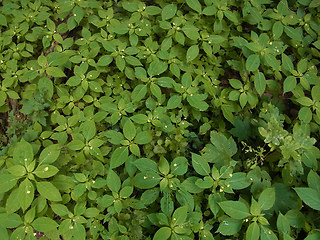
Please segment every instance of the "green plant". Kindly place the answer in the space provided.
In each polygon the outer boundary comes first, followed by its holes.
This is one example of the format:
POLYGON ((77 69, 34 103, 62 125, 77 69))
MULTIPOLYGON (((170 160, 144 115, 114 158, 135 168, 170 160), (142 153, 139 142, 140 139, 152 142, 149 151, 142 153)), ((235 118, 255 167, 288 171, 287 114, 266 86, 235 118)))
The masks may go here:
POLYGON ((0 239, 122 239, 187 239, 244 239, 248 240, 283 239, 302 239, 311 240, 320 238, 319 148, 318 144, 320 117, 319 77, 320 39, 320 0, 248 0, 244 1, 188 0, 183 1, 97 0, 3 0, 0 5, 0 146, 0 239))

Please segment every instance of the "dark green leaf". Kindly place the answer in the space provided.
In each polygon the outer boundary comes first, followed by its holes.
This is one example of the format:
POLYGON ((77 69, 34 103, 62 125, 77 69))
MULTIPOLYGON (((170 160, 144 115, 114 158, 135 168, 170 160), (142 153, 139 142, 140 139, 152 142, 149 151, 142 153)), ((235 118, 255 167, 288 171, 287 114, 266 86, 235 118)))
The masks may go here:
POLYGON ((129 153, 128 147, 119 147, 112 153, 110 161, 110 166, 111 168, 115 168, 121 165, 127 161, 129 153))
POLYGON ((197 0, 186 0, 187 5, 192 9, 199 13, 201 13, 202 8, 200 2, 197 0))
POLYGON ((161 13, 162 19, 162 20, 166 20, 170 19, 175 16, 177 10, 177 6, 174 4, 169 4, 167 5, 163 8, 161 13))
POLYGON ((231 217, 235 219, 239 219, 240 220, 245 218, 249 216, 250 215, 248 206, 242 202, 238 201, 225 201, 217 203, 219 204, 219 205, 223 210, 223 211, 231 217))
POLYGON ((254 80, 254 84, 255 88, 258 93, 258 94, 262 95, 264 92, 266 88, 266 80, 264 74, 260 72, 259 72, 255 75, 254 80))
POLYGON ((315 189, 304 187, 296 187, 298 188, 294 188, 299 197, 305 204, 314 209, 320 211, 320 192, 316 191, 315 189))
POLYGON ((62 199, 59 191, 52 183, 48 182, 37 182, 36 185, 37 185, 37 189, 41 196, 42 196, 47 199, 51 201, 61 201, 62 199))
POLYGON ((40 217, 33 221, 32 225, 37 231, 46 233, 56 229, 58 226, 58 225, 55 221, 48 217, 40 217))
POLYGON ((196 172, 199 174, 204 176, 209 174, 210 172, 210 167, 207 161, 202 157, 201 156, 194 153, 192 153, 192 165, 196 172))
POLYGON ((187 62, 189 62, 193 60, 197 57, 199 53, 199 49, 198 45, 194 45, 192 46, 187 50, 187 54, 186 56, 187 62))

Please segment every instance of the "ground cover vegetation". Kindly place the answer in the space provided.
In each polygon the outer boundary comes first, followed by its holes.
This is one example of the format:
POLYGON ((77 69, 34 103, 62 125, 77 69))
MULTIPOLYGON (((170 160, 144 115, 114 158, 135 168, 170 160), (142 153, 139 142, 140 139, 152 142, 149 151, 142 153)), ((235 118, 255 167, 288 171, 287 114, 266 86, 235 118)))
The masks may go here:
POLYGON ((97 239, 173 239, 244 239, 249 240, 300 239, 313 240, 320 239, 320 183, 319 170, 320 80, 318 71, 320 54, 320 0, 314 0, 153 0, 138 1, 120 0, 1 0, 0 5, 0 145, 0 240, 27 239, 62 239, 66 240, 97 239))

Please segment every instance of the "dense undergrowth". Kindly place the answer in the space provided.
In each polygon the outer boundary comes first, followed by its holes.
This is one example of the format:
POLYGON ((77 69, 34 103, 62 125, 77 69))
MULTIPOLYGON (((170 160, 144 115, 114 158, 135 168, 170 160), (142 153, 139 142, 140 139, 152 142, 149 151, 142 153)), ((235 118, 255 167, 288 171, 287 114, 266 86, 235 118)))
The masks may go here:
POLYGON ((320 80, 318 71, 320 54, 320 0, 175 0, 118 1, 88 0, 1 0, 0 5, 0 132, 1 154, 0 167, 0 239, 62 239, 66 240, 97 239, 217 239, 273 240, 278 239, 320 239, 320 183, 319 170, 320 80))

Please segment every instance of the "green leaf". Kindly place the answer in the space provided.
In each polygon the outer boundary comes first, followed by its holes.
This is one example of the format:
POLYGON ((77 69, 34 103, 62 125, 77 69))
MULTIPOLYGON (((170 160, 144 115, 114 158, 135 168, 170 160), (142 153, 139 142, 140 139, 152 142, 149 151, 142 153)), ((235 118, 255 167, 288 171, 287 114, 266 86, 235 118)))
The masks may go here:
POLYGON ((43 164, 51 164, 57 160, 60 154, 60 151, 61 147, 57 144, 53 144, 48 146, 40 153, 39 160, 39 166, 43 164))
POLYGON ((246 188, 251 184, 250 181, 248 181, 246 174, 247 173, 242 172, 239 172, 232 174, 232 177, 227 179, 228 184, 230 184, 230 186, 232 189, 239 190, 246 188))
POLYGON ((107 177, 107 185, 109 189, 113 192, 119 192, 119 191, 121 187, 121 181, 118 175, 114 171, 110 169, 108 172, 107 177))
POLYGON ((174 4, 169 4, 167 5, 163 8, 161 13, 162 19, 163 20, 165 21, 166 20, 170 19, 175 16, 177 10, 177 6, 174 4))
POLYGON ((85 143, 83 141, 76 139, 74 140, 73 140, 67 144, 67 147, 71 150, 75 150, 73 151, 80 150, 85 146, 85 143))
POLYGON ((320 0, 312 0, 309 5, 309 8, 316 8, 320 6, 320 0))
POLYGON ((48 178, 53 176, 57 174, 59 170, 59 169, 52 165, 43 165, 39 166, 35 169, 33 173, 39 177, 42 178, 48 178))
POLYGON ((218 232, 225 236, 229 236, 234 235, 240 231, 242 225, 242 221, 237 219, 230 218, 226 218, 221 222, 217 231, 218 232))
POLYGON ((238 24, 239 22, 239 21, 236 14, 233 12, 229 10, 225 10, 224 13, 225 16, 232 22, 238 24))
POLYGON ((94 218, 98 216, 100 212, 99 209, 92 207, 91 208, 87 208, 85 211, 84 216, 88 218, 94 218))
POLYGON ((9 173, 10 173, 15 176, 20 177, 24 176, 26 173, 27 172, 25 167, 20 165, 15 165, 11 167, 10 167, 7 169, 9 173))
POLYGON ((248 99, 247 98, 247 94, 244 92, 240 94, 239 101, 241 108, 244 108, 247 103, 248 99))
POLYGON ((316 191, 315 189, 304 187, 296 187, 298 188, 294 188, 299 197, 305 204, 314 209, 320 211, 320 192, 316 191))
POLYGON ((258 72, 254 77, 254 84, 255 88, 258 93, 258 94, 262 95, 264 92, 266 88, 266 80, 264 74, 260 72, 258 72))
POLYGON ((4 105, 7 98, 7 94, 3 91, 0 91, 0 106, 3 106, 4 105))
POLYGON ((270 66, 275 70, 280 70, 280 61, 276 59, 276 57, 274 55, 270 54, 265 54, 264 57, 266 64, 270 66))
POLYGON ((58 226, 58 225, 55 221, 48 217, 40 217, 33 221, 32 225, 37 231, 46 233, 56 229, 58 226))
POLYGON ((290 72, 295 69, 294 68, 291 58, 290 60, 290 57, 283 53, 282 56, 282 65, 283 69, 289 72, 290 72))
POLYGON ((142 172, 137 174, 133 179, 134 186, 141 189, 148 189, 153 188, 157 185, 158 185, 161 179, 163 179, 156 173, 151 171, 149 172, 142 172))
POLYGON ((7 26, 7 21, 6 17, 2 14, 0 14, 0 25, 3 26, 7 26))
POLYGON ((182 97, 178 95, 174 95, 170 97, 167 103, 167 109, 174 109, 178 107, 179 107, 179 106, 181 103, 182 97))
POLYGON ((182 206, 175 210, 172 216, 172 221, 174 225, 174 226, 179 225, 180 225, 184 224, 187 218, 188 207, 186 206, 182 206))
POLYGON ((250 215, 248 206, 242 202, 238 201, 224 201, 218 203, 222 210, 232 218, 241 220, 249 216, 250 215))
POLYGON ((313 105, 313 102, 310 98, 306 97, 301 97, 296 100, 296 101, 303 106, 311 107, 309 106, 313 105))
POLYGON ((136 136, 134 140, 135 143, 142 145, 149 143, 152 139, 152 134, 148 131, 142 131, 144 132, 139 132, 136 136))
POLYGON ((103 55, 105 56, 101 56, 98 61, 97 64, 99 66, 106 66, 110 64, 113 60, 113 57, 110 55, 103 55))
POLYGON ((59 68, 57 67, 49 67, 46 69, 46 73, 50 76, 55 77, 66 77, 65 73, 59 68))
POLYGON ((162 94, 162 92, 160 88, 157 84, 151 83, 150 86, 151 93, 158 99, 158 102, 161 98, 162 94))
POLYGON ((226 41, 227 39, 226 37, 219 35, 210 35, 208 38, 209 42, 210 40, 212 44, 220 44, 226 41))
POLYGON ((161 74, 167 70, 168 66, 168 64, 162 61, 157 60, 152 62, 151 62, 148 68, 148 72, 149 76, 156 76, 161 74))
POLYGON ((257 70, 259 68, 260 64, 260 58, 257 54, 253 54, 249 56, 246 61, 246 68, 248 71, 252 71, 253 72, 257 70))
POLYGON ((235 89, 241 89, 243 86, 242 82, 240 80, 236 79, 229 79, 229 82, 231 86, 235 89))
POLYGON ((184 157, 176 157, 171 163, 171 174, 176 175, 183 175, 187 172, 188 168, 188 162, 186 158, 184 157))
POLYGON ((261 229, 260 233, 261 237, 261 240, 278 240, 278 239, 274 232, 268 228, 263 226, 264 225, 260 225, 260 229, 261 229))
POLYGON ((131 94, 132 99, 134 102, 138 102, 142 100, 145 96, 147 92, 147 86, 142 84, 138 85, 137 85, 132 92, 132 96, 131 94))
POLYGON ((267 188, 263 190, 259 197, 258 202, 261 206, 262 211, 263 210, 267 210, 271 208, 274 205, 275 201, 275 189, 273 188, 267 188))
POLYGON ((320 233, 318 232, 314 232, 316 233, 313 233, 307 236, 304 240, 316 240, 320 239, 320 233))
POLYGON ((0 213, 0 226, 13 229, 14 228, 16 228, 23 223, 20 216, 19 215, 15 213, 11 214, 4 213, 0 213))
POLYGON ((204 101, 206 97, 206 96, 198 94, 191 94, 187 96, 187 100, 190 105, 195 108, 201 111, 206 111, 208 109, 209 105, 204 101))
POLYGON ((289 37, 297 41, 302 41, 303 37, 303 32, 301 27, 293 28, 294 27, 284 26, 284 30, 285 32, 288 36, 289 37))
POLYGON ((290 225, 286 217, 280 212, 278 216, 277 223, 277 227, 280 232, 284 234, 289 233, 290 231, 290 225))
POLYGON ((199 53, 199 49, 198 45, 194 45, 190 47, 187 51, 186 58, 188 63, 189 62, 193 60, 197 57, 199 53))
POLYGON ((65 216, 69 214, 69 210, 68 209, 65 205, 61 204, 51 204, 51 206, 50 204, 51 208, 55 214, 59 215, 61 217, 65 216))
POLYGON ((23 141, 24 142, 19 142, 15 145, 13 153, 13 159, 17 164, 24 165, 26 166, 30 164, 34 157, 32 145, 30 143, 23 141))
POLYGON ((252 222, 248 227, 246 233, 246 240, 258 240, 260 236, 260 228, 257 222, 252 222))
POLYGON ((127 161, 129 153, 128 147, 119 147, 112 153, 110 161, 110 166, 111 168, 115 168, 120 166, 127 161))
POLYGON ((37 189, 41 196, 42 196, 47 199, 51 201, 62 201, 62 199, 59 191, 52 183, 48 182, 37 182, 36 185, 37 185, 37 189))
POLYGON ((171 229, 168 227, 161 227, 155 234, 153 238, 153 240, 166 240, 170 238, 171 234, 171 229))
MULTIPOLYGON (((5 227, 0 226, 0 236, 1 236, 3 240, 9 240, 9 235, 5 227)), ((1 18, 0 21, 1 23, 1 18)))
POLYGON ((133 162, 134 165, 141 171, 147 172, 149 171, 158 172, 158 167, 157 163, 150 159, 146 158, 140 158, 133 162))
POLYGON ((186 0, 187 5, 192 9, 199 13, 201 13, 202 9, 200 2, 197 0, 186 0))
POLYGON ((280 38, 283 33, 284 28, 283 27, 283 23, 282 25, 281 21, 276 21, 273 25, 272 30, 273 38, 276 40, 280 38))
POLYGON ((290 92, 294 90, 297 84, 296 78, 292 76, 288 76, 284 81, 283 86, 283 93, 290 92))
POLYGON ((128 118, 123 127, 123 133, 126 138, 130 141, 132 141, 136 135, 136 128, 132 121, 129 119, 128 118))
POLYGON ((202 157, 201 156, 194 153, 192 153, 192 165, 196 172, 201 175, 204 176, 208 175, 210 172, 210 167, 207 161, 202 157))
POLYGON ((102 207, 106 208, 112 205, 114 201, 114 197, 113 197, 109 195, 105 195, 101 198, 98 198, 97 201, 98 205, 102 206, 102 207))
POLYGON ((148 117, 144 114, 136 114, 131 117, 129 118, 132 120, 136 123, 141 124, 146 124, 148 120, 148 117))
POLYGON ((186 23, 186 25, 182 27, 182 30, 186 36, 190 39, 195 41, 200 37, 199 32, 198 34, 199 29, 193 25, 189 23, 186 23))
POLYGON ((9 174, 4 173, 0 174, 0 193, 4 193, 7 192, 15 186, 17 186, 16 185, 18 178, 10 174, 9 174))
POLYGON ((161 13, 161 8, 160 8, 156 6, 147 6, 145 11, 146 11, 148 15, 157 15, 161 13))
POLYGON ((92 120, 88 120, 90 121, 85 121, 82 125, 81 123, 81 128, 80 126, 83 135, 87 141, 88 141, 93 138, 96 134, 97 130, 96 129, 95 122, 92 120))
POLYGON ((19 188, 19 202, 22 209, 24 211, 30 206, 34 198, 34 187, 33 185, 27 177, 23 182, 20 183, 19 188))
POLYGON ((312 110, 311 112, 310 108, 306 107, 301 107, 298 113, 298 115, 299 119, 303 122, 308 123, 312 120, 312 110))
POLYGON ((125 68, 126 63, 124 59, 125 58, 121 58, 124 56, 120 56, 120 55, 116 57, 115 60, 117 68, 118 68, 122 73, 125 68))
POLYGON ((128 2, 124 1, 123 3, 122 1, 122 7, 126 10, 130 12, 133 12, 138 11, 139 7, 138 9, 138 4, 137 4, 133 2, 128 2))
POLYGON ((316 47, 316 48, 320 50, 320 40, 316 41, 312 44, 316 47))

